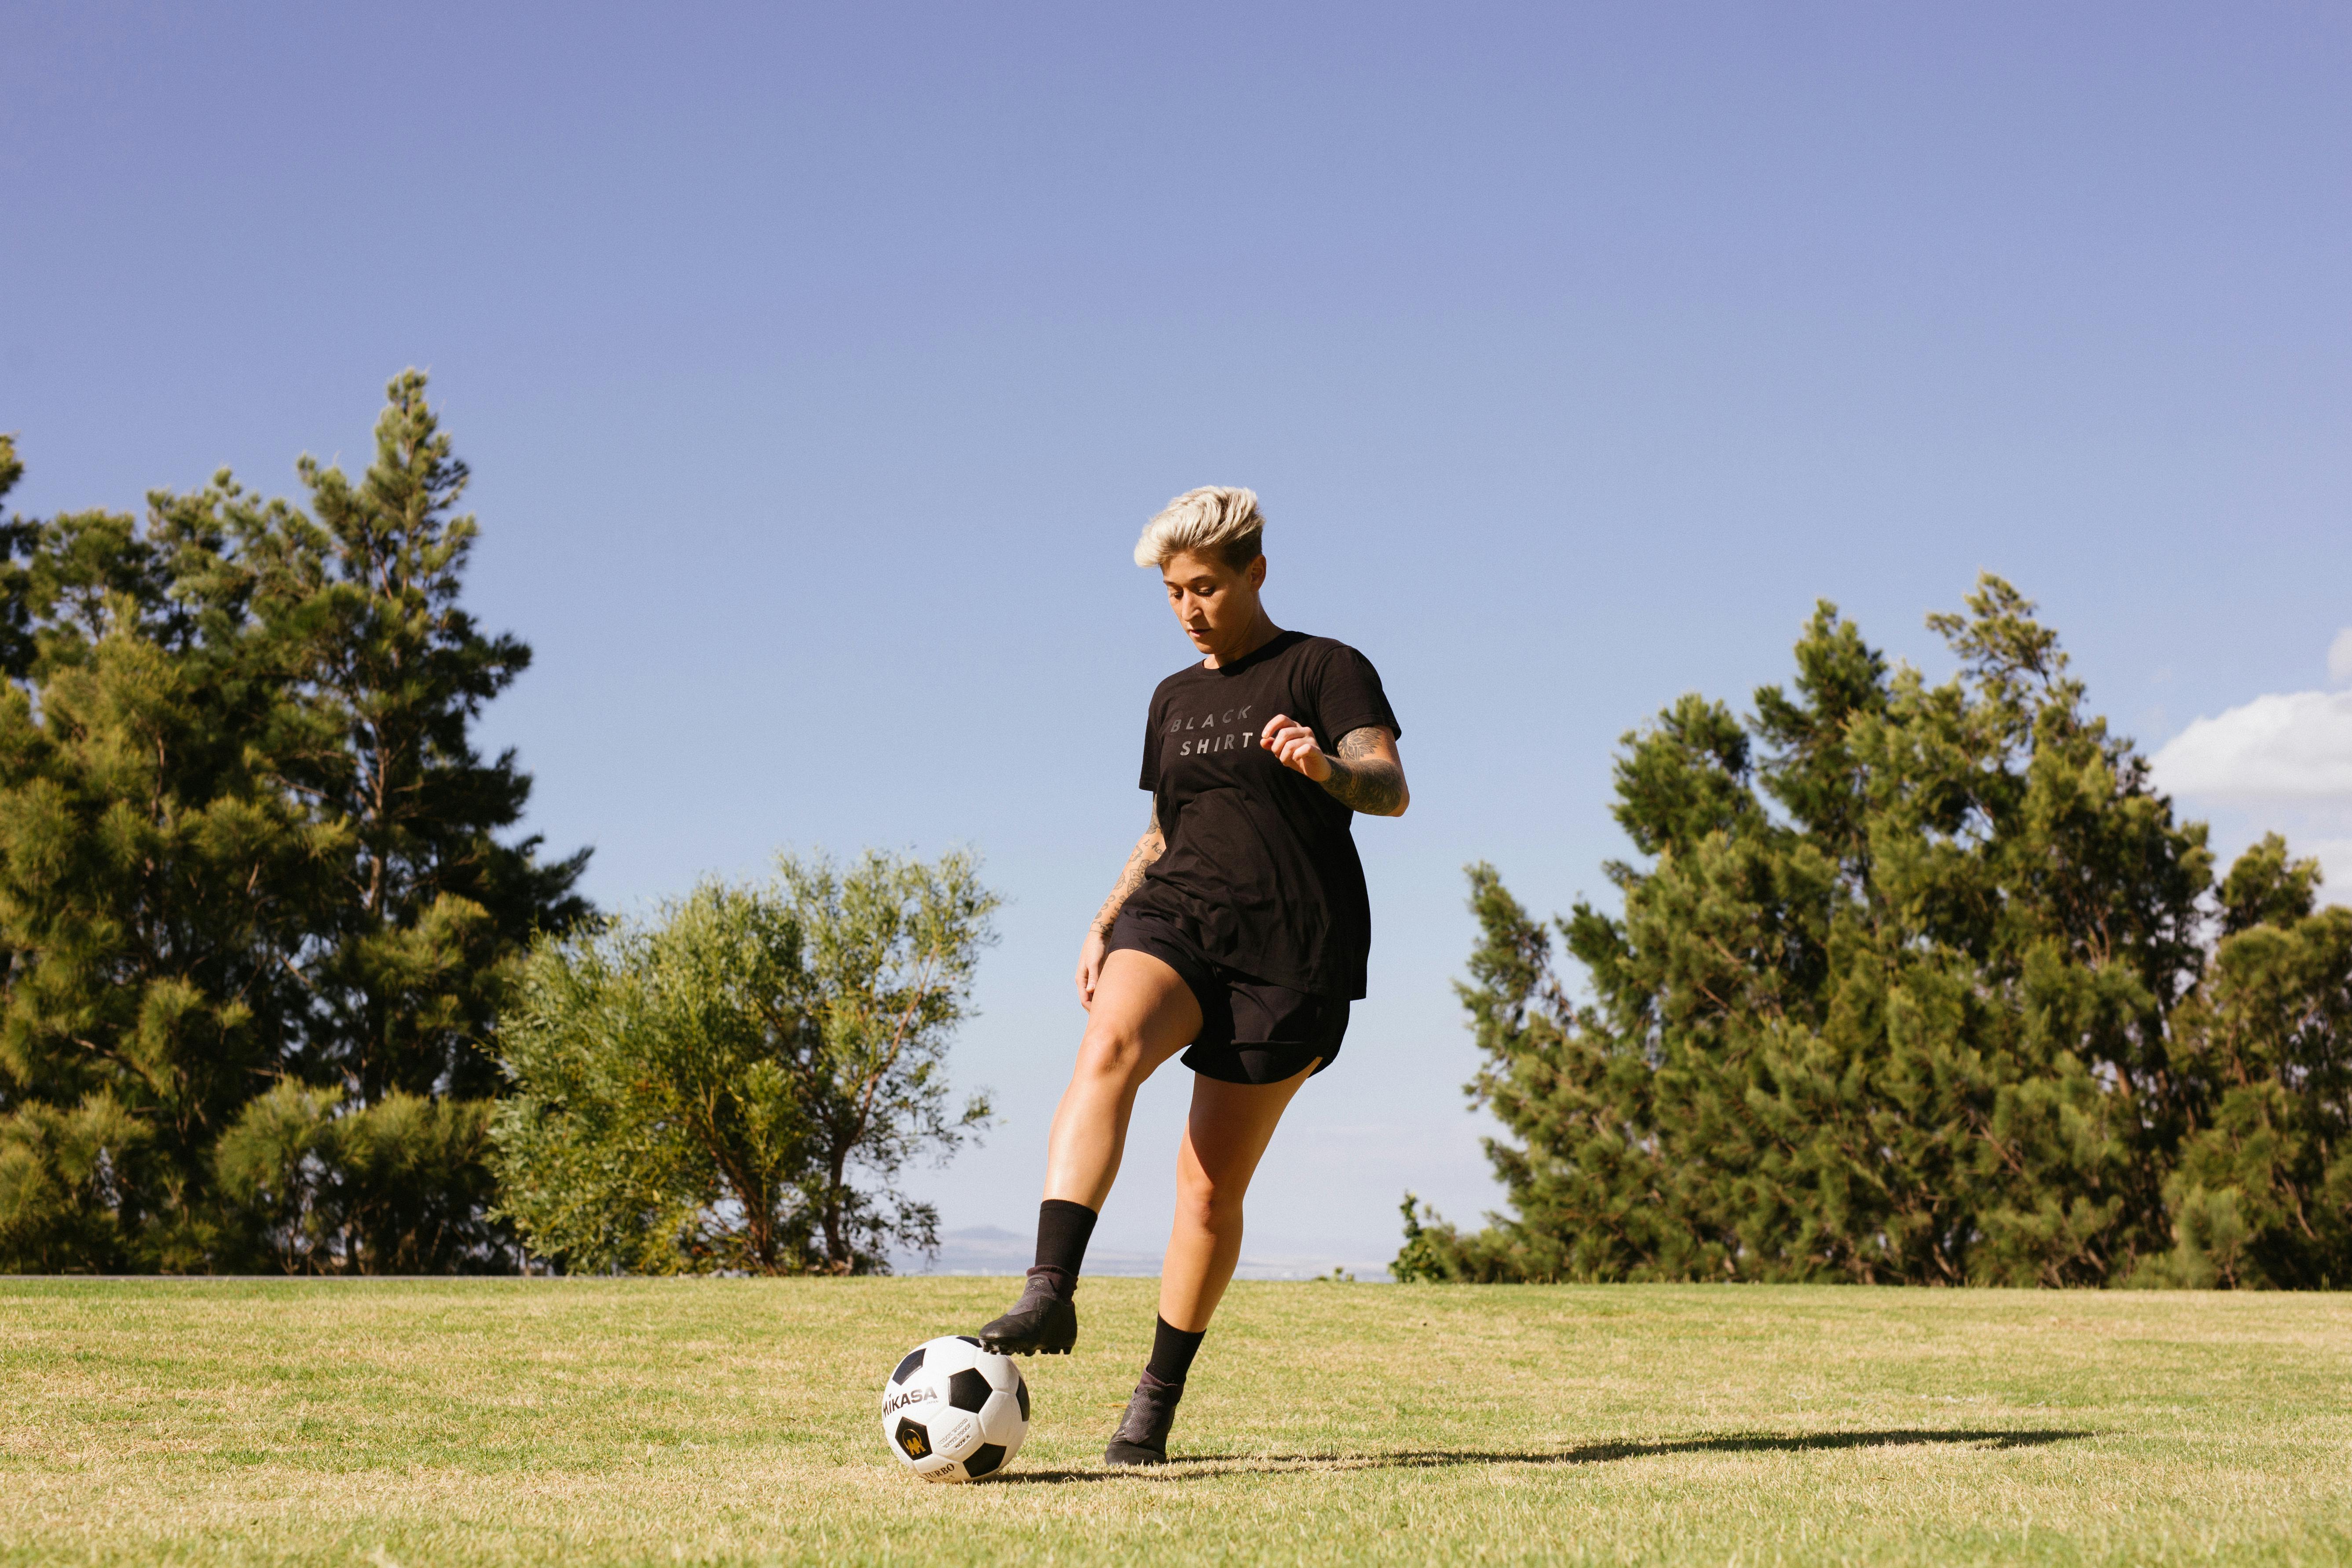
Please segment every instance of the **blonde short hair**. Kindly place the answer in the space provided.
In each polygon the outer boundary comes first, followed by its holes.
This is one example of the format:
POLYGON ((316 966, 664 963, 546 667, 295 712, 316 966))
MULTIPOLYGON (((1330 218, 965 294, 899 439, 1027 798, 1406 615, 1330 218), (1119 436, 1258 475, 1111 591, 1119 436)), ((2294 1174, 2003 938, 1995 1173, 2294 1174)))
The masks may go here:
POLYGON ((1134 551, 1134 560, 1139 566, 1158 567, 1178 552, 1214 553, 1234 570, 1241 569, 1261 553, 1264 521, 1255 492, 1247 488, 1210 486, 1190 490, 1171 500, 1146 524, 1134 551))

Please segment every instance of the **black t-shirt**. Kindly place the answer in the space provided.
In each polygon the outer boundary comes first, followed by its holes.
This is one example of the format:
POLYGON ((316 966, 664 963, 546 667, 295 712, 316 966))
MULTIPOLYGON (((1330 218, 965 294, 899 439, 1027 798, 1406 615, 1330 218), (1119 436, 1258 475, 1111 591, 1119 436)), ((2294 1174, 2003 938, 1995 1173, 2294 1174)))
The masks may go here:
POLYGON ((1342 735, 1369 725, 1401 732, 1372 665, 1352 647, 1330 639, 1286 631, 1244 658, 1213 670, 1196 664, 1161 681, 1150 701, 1140 784, 1152 793, 1165 848, 1123 909, 1167 921, 1211 959, 1254 977, 1297 989, 1352 999, 1364 996, 1370 928, 1368 894, 1351 832, 1352 810, 1260 746, 1265 723, 1281 713, 1310 728, 1322 750, 1334 754, 1342 735))

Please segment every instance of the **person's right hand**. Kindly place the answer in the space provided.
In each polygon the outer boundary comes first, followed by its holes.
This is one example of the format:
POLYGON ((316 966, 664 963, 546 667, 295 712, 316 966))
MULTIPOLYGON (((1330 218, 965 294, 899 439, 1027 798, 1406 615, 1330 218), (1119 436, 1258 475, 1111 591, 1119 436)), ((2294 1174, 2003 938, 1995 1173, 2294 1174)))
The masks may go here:
POLYGON ((1075 979, 1082 1006, 1090 1011, 1092 998, 1100 976, 1106 954, 1107 938, 1102 931, 1090 927, 1082 947, 1075 979))

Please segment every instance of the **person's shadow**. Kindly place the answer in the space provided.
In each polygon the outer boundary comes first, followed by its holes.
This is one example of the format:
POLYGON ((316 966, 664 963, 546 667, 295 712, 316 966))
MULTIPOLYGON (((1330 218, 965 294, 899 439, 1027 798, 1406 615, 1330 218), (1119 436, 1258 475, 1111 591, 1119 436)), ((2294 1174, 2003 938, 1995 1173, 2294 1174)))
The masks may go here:
POLYGON ((2065 1429, 1911 1429, 1906 1428, 1794 1435, 1752 1434, 1643 1442, 1595 1443, 1562 1449, 1491 1450, 1403 1450, 1360 1453, 1229 1454, 1176 1458, 1160 1467, 1048 1470, 1015 1470, 992 1479, 993 1484, 1048 1484, 1133 1479, 1174 1480, 1235 1470, 1265 1473, 1337 1469, 1427 1468, 1463 1466, 1516 1465, 1553 1466, 1598 1464, 1640 1458, 1697 1453, 1795 1452, 1931 1444, 1967 1446, 1990 1451, 2035 1447, 2093 1436, 2090 1431, 2065 1429))

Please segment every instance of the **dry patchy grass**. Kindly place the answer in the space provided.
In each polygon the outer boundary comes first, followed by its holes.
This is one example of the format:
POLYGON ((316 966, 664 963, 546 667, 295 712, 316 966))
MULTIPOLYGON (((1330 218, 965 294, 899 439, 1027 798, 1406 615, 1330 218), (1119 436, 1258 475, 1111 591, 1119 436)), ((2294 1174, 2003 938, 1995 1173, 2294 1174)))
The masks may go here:
POLYGON ((1149 1344, 1150 1282, 1090 1280, 1079 1354, 1029 1363, 1036 1424, 1004 1478, 959 1489, 914 1482, 880 1446, 877 1391, 904 1347, 989 1317, 1012 1291, 1004 1280, 820 1281, 0 1281, 0 1563, 641 1563, 913 1560, 1278 1562, 1504 1560, 1735 1563, 2352 1563, 2352 1301, 2343 1298, 1685 1288, 1504 1289, 1240 1284, 1218 1320, 1176 1433, 1183 1461, 1153 1473, 1105 1472, 1097 1457, 1149 1344))

